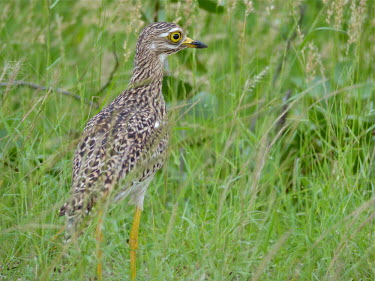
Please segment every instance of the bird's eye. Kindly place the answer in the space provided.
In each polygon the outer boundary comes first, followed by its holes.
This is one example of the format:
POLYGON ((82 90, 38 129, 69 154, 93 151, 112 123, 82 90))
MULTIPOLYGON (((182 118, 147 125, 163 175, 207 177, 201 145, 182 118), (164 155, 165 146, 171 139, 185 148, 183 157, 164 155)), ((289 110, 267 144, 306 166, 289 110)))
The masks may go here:
POLYGON ((179 32, 173 32, 169 35, 169 39, 174 43, 176 43, 181 40, 181 33, 179 32))

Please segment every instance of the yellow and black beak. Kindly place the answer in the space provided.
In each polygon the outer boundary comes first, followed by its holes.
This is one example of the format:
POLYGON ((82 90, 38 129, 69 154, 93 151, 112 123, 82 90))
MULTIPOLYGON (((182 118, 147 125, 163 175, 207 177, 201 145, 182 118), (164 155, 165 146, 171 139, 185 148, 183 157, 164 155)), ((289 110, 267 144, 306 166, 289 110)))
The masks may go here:
POLYGON ((208 46, 201 42, 196 40, 194 40, 190 38, 186 37, 183 43, 181 44, 187 46, 189 48, 207 48, 208 46))

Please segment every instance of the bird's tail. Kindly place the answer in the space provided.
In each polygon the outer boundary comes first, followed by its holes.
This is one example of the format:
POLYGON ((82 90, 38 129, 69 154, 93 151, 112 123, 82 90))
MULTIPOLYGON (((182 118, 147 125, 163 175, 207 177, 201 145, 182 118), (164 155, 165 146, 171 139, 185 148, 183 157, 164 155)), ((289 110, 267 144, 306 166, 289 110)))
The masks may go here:
POLYGON ((84 193, 77 196, 73 196, 72 202, 68 202, 63 205, 60 210, 60 216, 66 216, 65 239, 64 237, 65 243, 69 243, 71 240, 75 240, 82 234, 84 230, 87 226, 89 222, 97 196, 94 194, 90 194, 90 196, 84 196, 84 193))

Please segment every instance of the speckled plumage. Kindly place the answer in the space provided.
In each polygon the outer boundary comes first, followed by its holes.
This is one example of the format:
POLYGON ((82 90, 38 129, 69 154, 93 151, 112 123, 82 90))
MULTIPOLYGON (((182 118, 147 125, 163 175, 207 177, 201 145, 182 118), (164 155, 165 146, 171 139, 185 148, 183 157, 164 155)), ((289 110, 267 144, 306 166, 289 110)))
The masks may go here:
POLYGON ((128 88, 111 103, 89 121, 86 126, 82 137, 75 151, 71 197, 60 210, 60 216, 66 215, 67 219, 66 236, 67 241, 80 228, 83 220, 95 206, 110 200, 117 201, 129 195, 138 208, 142 209, 144 196, 148 186, 154 175, 162 166, 165 158, 168 144, 168 123, 165 103, 162 93, 163 66, 165 57, 188 47, 205 48, 204 44, 198 41, 193 41, 186 37, 181 27, 171 23, 162 22, 149 25, 140 34, 137 43, 133 74, 128 88), (172 33, 180 33, 181 39, 177 42, 172 42, 170 35, 172 33))

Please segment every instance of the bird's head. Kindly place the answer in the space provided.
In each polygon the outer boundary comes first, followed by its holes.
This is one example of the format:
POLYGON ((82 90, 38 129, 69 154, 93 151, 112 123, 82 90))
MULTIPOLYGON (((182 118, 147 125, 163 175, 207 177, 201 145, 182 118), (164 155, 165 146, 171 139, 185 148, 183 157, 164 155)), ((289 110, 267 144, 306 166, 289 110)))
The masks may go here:
POLYGON ((139 37, 137 44, 137 52, 151 52, 155 54, 164 60, 165 56, 175 53, 183 49, 188 48, 207 48, 207 45, 199 41, 188 38, 182 28, 178 25, 173 23, 163 22, 157 22, 152 24, 151 24, 144 28, 139 37))

